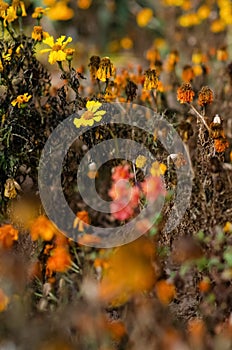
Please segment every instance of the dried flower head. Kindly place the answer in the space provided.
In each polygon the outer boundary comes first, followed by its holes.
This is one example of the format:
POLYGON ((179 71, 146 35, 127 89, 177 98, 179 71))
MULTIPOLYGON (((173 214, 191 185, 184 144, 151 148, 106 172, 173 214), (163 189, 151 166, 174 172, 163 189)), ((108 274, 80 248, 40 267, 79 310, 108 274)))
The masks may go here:
POLYGON ((198 104, 201 106, 206 106, 207 104, 211 104, 213 101, 214 96, 213 95, 213 91, 207 86, 203 86, 199 92, 198 97, 198 104))
POLYGON ((157 74, 155 69, 149 69, 145 71, 145 75, 144 88, 146 90, 150 90, 157 89, 158 85, 158 79, 157 74))
POLYGON ((48 33, 43 31, 42 26, 34 26, 33 29, 32 36, 31 34, 32 38, 33 39, 39 42, 40 42, 44 39, 50 35, 48 33))
POLYGON ((94 80, 96 79, 97 72, 99 68, 100 62, 101 60, 99 56, 98 56, 95 55, 90 57, 90 63, 88 64, 90 72, 91 79, 94 80))
POLYGON ((135 97, 136 99, 137 91, 138 87, 137 86, 133 81, 130 80, 129 79, 125 88, 125 92, 127 97, 127 101, 133 101, 135 97))
POLYGON ((217 138, 219 139, 215 139, 214 142, 215 151, 219 153, 221 153, 225 151, 229 146, 229 144, 227 140, 225 139, 227 138, 217 138))
POLYGON ((21 188, 20 186, 14 179, 10 178, 8 180, 7 178, 5 185, 4 196, 10 199, 15 198, 17 195, 16 189, 19 190, 21 190, 21 188))
POLYGON ((115 72, 115 69, 113 65, 108 57, 105 57, 101 59, 98 70, 96 75, 99 80, 103 82, 106 82, 109 78, 113 76, 115 72))
POLYGON ((181 104, 186 103, 191 103, 195 94, 190 83, 184 83, 178 88, 177 93, 177 99, 181 104))

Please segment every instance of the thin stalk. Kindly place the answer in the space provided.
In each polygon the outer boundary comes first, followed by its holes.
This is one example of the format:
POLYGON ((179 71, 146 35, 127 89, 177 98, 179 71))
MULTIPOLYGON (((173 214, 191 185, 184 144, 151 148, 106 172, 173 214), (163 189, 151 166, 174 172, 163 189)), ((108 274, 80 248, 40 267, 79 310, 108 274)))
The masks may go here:
POLYGON ((204 118, 197 110, 193 105, 190 105, 191 108, 194 112, 200 119, 201 121, 204 125, 209 132, 210 130, 210 129, 207 124, 205 120, 204 119, 204 118))

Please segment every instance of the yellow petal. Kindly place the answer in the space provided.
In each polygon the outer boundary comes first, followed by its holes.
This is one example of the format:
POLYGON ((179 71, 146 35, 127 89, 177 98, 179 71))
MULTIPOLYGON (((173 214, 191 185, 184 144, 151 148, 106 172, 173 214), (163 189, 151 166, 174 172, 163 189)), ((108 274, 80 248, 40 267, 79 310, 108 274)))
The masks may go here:
POLYGON ((97 101, 88 101, 86 105, 86 108, 90 111, 94 113, 95 112, 103 105, 99 102, 97 101))
POLYGON ((44 43, 51 47, 51 49, 54 45, 54 40, 53 36, 50 36, 46 38, 43 40, 43 44, 44 43))

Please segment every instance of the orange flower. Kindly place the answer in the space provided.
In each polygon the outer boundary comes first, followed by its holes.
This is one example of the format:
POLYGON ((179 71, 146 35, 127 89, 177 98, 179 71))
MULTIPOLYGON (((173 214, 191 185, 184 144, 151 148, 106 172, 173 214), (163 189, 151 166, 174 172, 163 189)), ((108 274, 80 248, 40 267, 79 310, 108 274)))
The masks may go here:
POLYGON ((216 152, 221 153, 225 151, 229 146, 229 145, 228 141, 224 138, 218 138, 220 139, 215 139, 214 141, 214 145, 216 152))
POLYGON ((47 276, 51 276, 52 274, 52 272, 65 272, 70 267, 71 263, 71 257, 69 253, 67 248, 62 246, 57 246, 56 248, 51 251, 51 255, 48 259, 47 261, 46 274, 47 276))
POLYGON ((185 103, 189 103, 193 101, 193 98, 195 94, 190 83, 184 83, 178 88, 177 93, 177 99, 181 104, 185 103))
POLYGON ((204 106, 213 102, 213 91, 207 86, 203 86, 200 91, 198 95, 198 103, 200 106, 204 106))
POLYGON ((210 287, 210 281, 208 277, 205 277, 199 282, 198 287, 200 291, 200 292, 205 293, 209 291, 210 287))
POLYGON ((18 240, 18 230, 15 229, 12 225, 8 224, 4 225, 5 226, 0 227, 0 246, 4 248, 8 248, 12 247, 13 243, 18 240))
POLYGON ((33 241, 37 240, 40 238, 41 238, 46 241, 50 241, 52 239, 56 232, 56 228, 55 227, 45 216, 41 215, 33 222, 30 228, 30 233, 33 241))
POLYGON ((88 226, 90 223, 90 219, 87 211, 81 211, 77 213, 73 223, 73 228, 78 228, 78 232, 79 231, 83 232, 85 230, 85 226, 88 226))
POLYGON ((0 312, 4 312, 2 311, 6 310, 7 307, 9 303, 9 299, 3 291, 4 290, 0 289, 0 312))
POLYGON ((167 305, 175 298, 176 294, 176 290, 175 286, 171 283, 165 280, 161 280, 156 283, 156 292, 157 296, 161 302, 162 304, 167 305))
POLYGON ((182 73, 182 80, 187 83, 192 81, 195 75, 194 72, 193 68, 189 65, 185 65, 187 66, 184 66, 182 73))

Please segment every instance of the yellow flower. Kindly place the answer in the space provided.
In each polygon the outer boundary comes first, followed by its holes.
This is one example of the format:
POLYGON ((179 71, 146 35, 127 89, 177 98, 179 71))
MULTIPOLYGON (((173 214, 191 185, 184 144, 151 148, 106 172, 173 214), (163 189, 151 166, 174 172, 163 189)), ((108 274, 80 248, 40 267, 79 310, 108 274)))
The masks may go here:
POLYGON ((77 6, 81 9, 85 10, 89 8, 91 6, 92 2, 92 0, 77 0, 77 6))
POLYGON ((179 24, 183 27, 187 27, 194 26, 200 24, 200 19, 196 13, 188 13, 190 14, 185 14, 180 17, 179 20, 179 24))
POLYGON ((36 40, 36 41, 40 42, 45 38, 49 36, 49 34, 48 33, 43 31, 42 26, 34 26, 33 29, 32 36, 31 34, 32 39, 36 40))
POLYGON ((5 1, 0 0, 0 17, 3 17, 5 14, 5 12, 9 6, 10 5, 4 2, 5 1))
POLYGON ((224 21, 220 19, 218 19, 214 20, 211 24, 210 29, 213 33, 217 33, 222 31, 226 29, 225 28, 226 26, 224 21))
POLYGON ((126 36, 127 37, 125 37, 120 40, 120 44, 123 49, 128 50, 132 48, 133 46, 133 42, 130 38, 126 36))
POLYGON ((155 69, 148 69, 145 73, 144 89, 146 90, 150 90, 157 89, 158 85, 158 79, 157 74, 155 69))
POLYGON ((202 5, 202 7, 201 5, 197 11, 197 14, 200 19, 203 20, 208 18, 210 14, 210 8, 206 5, 202 5))
POLYGON ((66 60, 66 59, 67 53, 66 55, 65 49, 68 43, 72 41, 72 38, 70 37, 67 38, 67 40, 65 40, 66 36, 62 36, 55 41, 57 42, 54 42, 54 40, 53 36, 49 36, 43 40, 44 41, 42 42, 51 47, 48 49, 44 49, 39 52, 43 53, 50 52, 48 61, 50 64, 54 64, 56 62, 60 62, 66 60))
POLYGON ((20 108, 25 106, 24 104, 28 102, 32 96, 33 95, 29 95, 28 97, 28 93, 24 93, 23 95, 18 95, 16 99, 11 102, 12 106, 14 106, 15 107, 17 103, 17 107, 20 108))
POLYGON ((23 17, 27 16, 27 15, 24 2, 22 1, 17 0, 13 0, 12 4, 12 8, 13 7, 15 11, 17 16, 25 16, 23 17))
POLYGON ((143 168, 145 165, 147 161, 147 158, 145 156, 139 155, 136 159, 136 167, 139 168, 143 168))
POLYGON ((5 27, 9 24, 8 23, 14 22, 13 21, 18 18, 18 15, 17 17, 16 12, 13 6, 9 6, 5 12, 6 13, 2 14, 2 18, 4 19, 4 25, 5 27))
POLYGON ((49 9, 45 8, 47 9, 40 7, 36 7, 32 15, 32 19, 33 18, 40 20, 47 11, 49 9))
POLYGON ((157 176, 164 175, 167 169, 166 165, 162 163, 160 163, 157 161, 155 161, 155 163, 154 161, 150 170, 151 175, 153 176, 157 176))
POLYGON ((74 119, 74 125, 78 128, 81 126, 91 126, 95 123, 93 122, 99 122, 102 118, 102 116, 107 112, 103 110, 98 111, 100 110, 99 109, 102 105, 100 102, 96 101, 88 101, 86 105, 87 111, 85 111, 79 119, 77 118, 74 119))
POLYGON ((136 17, 136 19, 138 26, 143 27, 147 26, 147 25, 151 20, 153 16, 153 12, 152 9, 148 8, 143 8, 143 9, 139 11, 136 17))
POLYGON ((71 19, 74 15, 74 11, 70 8, 68 7, 66 3, 68 1, 60 1, 56 3, 55 2, 54 6, 50 7, 47 13, 47 16, 52 20, 67 20, 71 19))
POLYGON ((98 70, 97 71, 96 78, 103 82, 107 82, 105 81, 110 78, 114 74, 115 70, 113 65, 108 57, 105 57, 101 59, 98 70))

